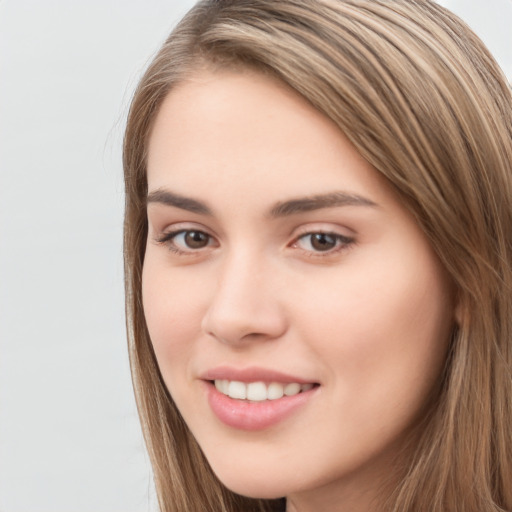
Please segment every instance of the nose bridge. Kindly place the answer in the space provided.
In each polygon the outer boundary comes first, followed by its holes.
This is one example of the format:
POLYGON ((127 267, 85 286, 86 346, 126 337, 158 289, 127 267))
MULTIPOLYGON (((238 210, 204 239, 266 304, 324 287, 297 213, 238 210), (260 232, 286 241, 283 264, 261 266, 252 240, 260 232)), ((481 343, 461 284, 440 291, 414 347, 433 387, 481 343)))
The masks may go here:
POLYGON ((235 296, 239 295, 242 296, 247 293, 256 299, 256 293, 249 293, 254 291, 254 286, 257 279, 264 273, 264 269, 267 264, 264 259, 255 255, 246 250, 240 250, 238 251, 233 251, 226 259, 223 263, 219 276, 217 293, 221 295, 224 294, 228 297, 233 294, 235 296))
POLYGON ((272 270, 272 264, 268 259, 254 251, 240 249, 232 250, 223 260, 218 267, 219 275, 203 321, 203 330, 208 334, 223 342, 234 343, 249 338, 268 339, 278 337, 285 329, 284 317, 274 288, 275 274, 272 270))

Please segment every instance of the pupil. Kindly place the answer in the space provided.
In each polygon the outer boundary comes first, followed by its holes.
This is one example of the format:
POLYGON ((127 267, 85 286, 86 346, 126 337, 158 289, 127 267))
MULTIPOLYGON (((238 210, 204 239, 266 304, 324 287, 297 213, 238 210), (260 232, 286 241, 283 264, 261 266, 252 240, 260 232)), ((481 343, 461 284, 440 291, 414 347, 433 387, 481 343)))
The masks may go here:
POLYGON ((312 235, 311 245, 312 243, 313 248, 319 251, 326 251, 334 248, 336 244, 336 241, 334 237, 330 235, 322 233, 317 233, 317 234, 312 235))
POLYGON ((188 247, 197 249, 205 247, 208 243, 208 236, 204 233, 196 231, 186 232, 185 239, 186 243, 188 247))

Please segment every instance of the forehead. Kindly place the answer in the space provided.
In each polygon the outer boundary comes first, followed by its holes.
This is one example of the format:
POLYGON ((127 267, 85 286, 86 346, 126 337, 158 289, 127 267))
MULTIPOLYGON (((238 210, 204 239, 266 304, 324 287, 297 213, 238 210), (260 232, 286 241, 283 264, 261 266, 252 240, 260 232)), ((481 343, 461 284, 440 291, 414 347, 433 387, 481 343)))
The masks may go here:
POLYGON ((232 190, 235 183, 245 190, 266 195, 279 194, 285 183, 290 195, 319 194, 334 189, 348 189, 356 193, 362 190, 376 194, 385 182, 372 167, 365 161, 334 123, 286 85, 274 78, 254 71, 201 71, 189 77, 169 93, 158 112, 149 141, 148 164, 148 181, 150 190, 170 187, 179 192, 190 196, 190 191, 211 196, 224 187, 232 190))

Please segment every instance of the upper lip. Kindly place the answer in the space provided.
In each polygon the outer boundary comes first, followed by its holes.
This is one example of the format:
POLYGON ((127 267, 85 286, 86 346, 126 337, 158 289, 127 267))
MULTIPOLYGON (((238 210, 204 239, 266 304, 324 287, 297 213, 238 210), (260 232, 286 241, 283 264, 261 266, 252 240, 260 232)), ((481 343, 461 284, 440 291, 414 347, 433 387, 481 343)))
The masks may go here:
POLYGON ((252 382, 268 382, 291 383, 297 383, 302 384, 315 383, 314 380, 307 379, 296 376, 271 369, 262 368, 253 366, 254 367, 239 368, 227 366, 220 366, 209 369, 200 375, 200 379, 209 381, 220 380, 238 381, 247 383, 252 382))

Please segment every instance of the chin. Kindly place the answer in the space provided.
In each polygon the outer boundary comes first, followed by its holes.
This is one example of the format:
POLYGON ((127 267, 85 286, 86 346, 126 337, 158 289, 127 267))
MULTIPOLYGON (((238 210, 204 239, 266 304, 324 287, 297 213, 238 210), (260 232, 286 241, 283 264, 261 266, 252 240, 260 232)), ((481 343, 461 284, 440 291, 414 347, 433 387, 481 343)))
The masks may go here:
POLYGON ((217 477, 227 489, 235 493, 249 498, 260 499, 278 499, 289 494, 291 490, 290 482, 284 482, 271 473, 264 475, 251 475, 249 471, 242 473, 236 471, 237 467, 236 464, 231 471, 221 472, 214 471, 217 477))

